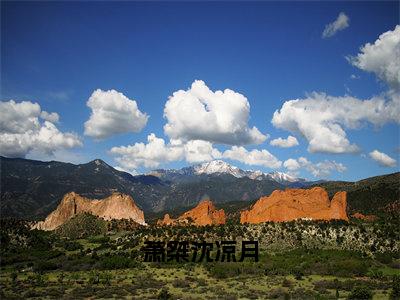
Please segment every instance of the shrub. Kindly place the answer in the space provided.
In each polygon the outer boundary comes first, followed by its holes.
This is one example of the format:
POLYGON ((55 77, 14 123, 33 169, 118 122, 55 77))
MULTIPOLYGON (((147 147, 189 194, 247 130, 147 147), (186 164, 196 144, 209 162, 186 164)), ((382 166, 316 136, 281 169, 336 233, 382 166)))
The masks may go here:
POLYGON ((108 257, 102 257, 100 261, 100 264, 101 268, 106 269, 123 269, 137 266, 137 264, 135 261, 128 257, 122 256, 112 256, 108 257))
POLYGON ((171 295, 168 290, 167 288, 163 288, 159 293, 158 295, 158 299, 164 300, 171 299, 171 295))
POLYGON ((65 250, 70 251, 74 251, 78 250, 83 249, 83 247, 79 242, 73 241, 64 241, 64 243, 62 245, 65 250))
POLYGON ((361 286, 356 286, 351 292, 349 296, 349 299, 360 300, 367 300, 372 299, 372 292, 368 287, 364 285, 359 285, 361 286))
POLYGON ((394 276, 392 282, 392 290, 390 295, 390 299, 400 299, 400 276, 394 276))

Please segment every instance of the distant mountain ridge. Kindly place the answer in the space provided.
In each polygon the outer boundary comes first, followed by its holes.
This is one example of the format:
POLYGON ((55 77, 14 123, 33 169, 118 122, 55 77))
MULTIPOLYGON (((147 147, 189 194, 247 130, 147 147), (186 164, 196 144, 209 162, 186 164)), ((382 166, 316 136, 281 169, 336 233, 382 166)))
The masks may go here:
POLYGON ((88 163, 78 165, 54 161, 46 162, 17 158, 6 158, 0 156, 0 189, 1 193, 0 204, 0 216, 21 218, 35 220, 42 219, 55 209, 65 194, 73 191, 87 198, 101 199, 107 197, 116 192, 122 193, 132 197, 139 208, 146 214, 154 214, 192 208, 198 204, 201 200, 209 198, 219 207, 224 208, 224 205, 244 208, 263 196, 268 196, 275 190, 283 190, 287 188, 303 188, 313 186, 321 186, 326 188, 330 195, 340 190, 348 191, 348 208, 351 213, 357 212, 365 214, 372 214, 376 211, 380 211, 389 205, 396 204, 392 207, 400 207, 398 203, 400 198, 400 173, 389 174, 370 178, 355 182, 323 181, 293 181, 283 173, 263 173, 259 171, 245 171, 224 162, 216 161, 176 170, 156 170, 149 174, 134 176, 128 173, 116 170, 100 159, 94 160, 88 163))
POLYGON ((150 172, 146 175, 152 175, 160 178, 164 180, 179 181, 190 181, 194 176, 209 175, 223 175, 221 174, 230 175, 239 178, 247 177, 253 180, 261 180, 266 179, 273 180, 279 183, 286 185, 293 183, 300 182, 304 183, 307 181, 302 178, 297 178, 285 173, 277 172, 264 173, 258 170, 254 171, 250 170, 243 170, 224 161, 220 160, 214 160, 212 161, 180 169, 158 169, 150 172))
POLYGON ((212 198, 215 203, 234 201, 252 201, 277 189, 283 189, 284 185, 268 178, 260 180, 254 180, 247 177, 236 177, 227 173, 204 174, 190 176, 191 167, 174 172, 178 176, 190 178, 183 180, 175 180, 175 178, 163 178, 159 176, 145 175, 134 176, 128 173, 116 170, 100 159, 96 159, 88 163, 77 165, 55 161, 45 162, 26 159, 0 157, 1 175, 1 203, 0 212, 2 217, 12 217, 34 219, 43 218, 56 208, 64 195, 72 191, 88 198, 105 198, 116 192, 130 195, 144 212, 157 212, 182 207, 189 207, 208 197, 212 198))

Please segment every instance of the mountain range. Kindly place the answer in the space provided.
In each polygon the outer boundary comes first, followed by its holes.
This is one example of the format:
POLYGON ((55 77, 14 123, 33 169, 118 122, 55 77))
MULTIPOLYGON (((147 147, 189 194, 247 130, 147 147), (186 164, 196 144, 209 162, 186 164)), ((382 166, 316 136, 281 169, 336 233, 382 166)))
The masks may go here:
POLYGON ((202 175, 230 175, 236 178, 242 178, 246 177, 253 180, 272 180, 284 185, 289 185, 293 183, 306 182, 305 179, 293 177, 285 173, 279 172, 264 173, 258 170, 255 171, 251 170, 243 170, 235 166, 233 166, 221 160, 213 160, 213 161, 200 164, 179 169, 160 169, 152 171, 147 174, 161 178, 160 179, 177 182, 200 181, 202 175))
POLYGON ((17 158, 0 157, 1 177, 1 193, 0 212, 1 217, 12 217, 36 220, 42 219, 55 209, 65 194, 73 191, 85 197, 98 199, 105 198, 116 192, 124 193, 131 196, 139 207, 148 215, 193 207, 204 199, 209 198, 220 207, 234 207, 238 206, 243 207, 251 204, 262 196, 268 196, 275 190, 282 190, 289 187, 325 186, 330 194, 340 190, 348 190, 348 198, 349 208, 360 212, 373 210, 382 204, 386 205, 399 200, 399 191, 400 173, 396 173, 377 177, 368 181, 351 182, 321 181, 313 182, 278 172, 269 173, 242 170, 225 162, 218 160, 176 170, 155 170, 147 174, 134 176, 128 173, 116 170, 100 159, 94 160, 88 163, 79 165, 54 161, 46 162, 17 158))

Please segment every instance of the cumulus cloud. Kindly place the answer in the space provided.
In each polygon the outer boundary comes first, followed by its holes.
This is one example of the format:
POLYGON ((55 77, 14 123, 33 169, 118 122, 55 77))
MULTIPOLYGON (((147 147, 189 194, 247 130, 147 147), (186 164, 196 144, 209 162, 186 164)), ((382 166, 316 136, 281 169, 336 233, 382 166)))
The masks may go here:
POLYGON ((299 144, 296 138, 290 135, 289 135, 287 139, 280 138, 274 139, 270 141, 270 145, 285 148, 287 148, 299 145, 299 144))
POLYGON ((104 91, 100 89, 96 89, 88 100, 87 105, 92 111, 90 118, 84 123, 85 129, 84 134, 92 137, 96 139, 104 139, 116 134, 131 132, 140 132, 145 126, 147 124, 148 116, 140 111, 135 101, 128 98, 123 94, 114 90, 104 91))
POLYGON ((200 80, 195 80, 187 91, 181 90, 174 92, 165 105, 164 112, 164 116, 167 120, 164 130, 166 135, 173 139, 179 139, 184 141, 195 140, 201 140, 221 144, 235 145, 256 144, 260 144, 266 140, 267 136, 263 134, 255 127, 250 128, 248 124, 250 111, 250 106, 246 97, 241 94, 228 89, 221 91, 219 90, 214 92, 209 89, 204 82, 200 80))
POLYGON ((284 167, 290 171, 296 171, 301 168, 301 167, 297 160, 295 159, 289 158, 291 159, 286 160, 283 164, 284 167))
POLYGON ((324 38, 328 38, 331 37, 337 33, 339 31, 343 30, 348 27, 349 27, 349 17, 343 12, 341 12, 338 16, 336 20, 334 22, 327 24, 322 34, 323 39, 324 38))
POLYGON ((25 157, 28 153, 33 152, 42 154, 51 155, 58 150, 67 149, 79 146, 82 146, 82 142, 76 134, 68 132, 64 133, 59 130, 51 121, 56 122, 59 118, 58 113, 50 113, 43 111, 38 103, 33 103, 29 101, 17 102, 12 100, 5 102, 0 102, 0 154, 9 157, 25 157))
POLYGON ((59 115, 56 113, 55 112, 49 113, 45 111, 42 111, 40 115, 41 118, 48 121, 52 123, 58 123, 59 121, 59 115))
POLYGON ((360 52, 354 57, 347 57, 351 64, 365 71, 375 73, 378 78, 388 83, 390 87, 398 89, 400 86, 400 25, 397 25, 393 31, 388 31, 380 35, 374 44, 367 43, 360 48, 360 52))
POLYGON ((282 165, 282 162, 280 161, 273 155, 265 149, 261 150, 254 149, 250 151, 241 146, 234 146, 230 148, 232 149, 227 150, 223 153, 223 157, 229 159, 238 161, 248 165, 255 165, 262 166, 273 169, 278 168, 282 165))
POLYGON ((386 95, 372 98, 368 100, 361 100, 350 96, 336 97, 314 92, 306 98, 286 101, 283 105, 280 110, 275 111, 271 122, 275 127, 287 130, 293 133, 300 134, 306 138, 309 143, 308 148, 309 152, 342 153, 353 153, 359 151, 358 146, 351 143, 348 139, 344 128, 355 129, 359 128, 366 122, 372 123, 373 125, 380 126, 388 122, 395 122, 400 123, 400 96, 396 93, 389 93, 386 95))
POLYGON ((116 161, 119 163, 118 167, 122 170, 129 170, 130 173, 135 172, 138 167, 155 168, 162 164, 165 164, 170 162, 184 160, 190 163, 197 163, 224 158, 238 161, 250 165, 257 165, 272 168, 279 168, 283 163, 266 150, 253 150, 249 151, 243 147, 233 146, 228 150, 221 153, 218 149, 214 148, 211 142, 200 140, 192 140, 187 142, 177 139, 171 139, 168 144, 161 138, 156 137, 154 132, 147 137, 147 143, 136 143, 132 145, 115 147, 111 148, 110 153, 115 156, 116 161))
POLYGON ((299 157, 301 158, 295 159, 291 158, 285 161, 283 165, 290 171, 293 172, 297 171, 303 168, 309 172, 315 177, 321 178, 328 177, 332 171, 343 172, 347 169, 342 163, 338 163, 334 161, 325 160, 325 161, 314 163, 311 162, 304 157, 299 157))
POLYGON ((147 138, 147 144, 143 143, 135 143, 134 145, 114 147, 110 149, 110 153, 118 157, 116 159, 122 167, 131 170, 143 166, 147 168, 154 168, 158 166, 162 163, 170 162, 182 159, 183 155, 183 147, 179 144, 166 144, 164 139, 156 137, 155 133, 151 133, 147 138))
POLYGON ((386 154, 377 150, 375 150, 371 152, 370 151, 369 155, 371 158, 377 162, 382 166, 387 167, 395 167, 397 163, 395 159, 392 158, 386 154))
POLYGON ((192 140, 188 142, 187 142, 184 147, 185 153, 185 160, 191 163, 195 163, 214 160, 215 159, 221 158, 222 154, 221 155, 220 151, 213 147, 212 143, 206 141, 198 140, 192 140))
POLYGON ((178 139, 171 139, 169 143, 166 143, 163 138, 159 138, 152 132, 147 138, 147 143, 136 143, 132 145, 115 147, 111 148, 110 153, 115 156, 120 168, 127 170, 133 171, 140 167, 151 168, 155 168, 162 164, 182 160, 192 163, 197 163, 221 158, 222 153, 213 147, 212 143, 200 140, 192 140, 187 142, 183 142, 178 139))

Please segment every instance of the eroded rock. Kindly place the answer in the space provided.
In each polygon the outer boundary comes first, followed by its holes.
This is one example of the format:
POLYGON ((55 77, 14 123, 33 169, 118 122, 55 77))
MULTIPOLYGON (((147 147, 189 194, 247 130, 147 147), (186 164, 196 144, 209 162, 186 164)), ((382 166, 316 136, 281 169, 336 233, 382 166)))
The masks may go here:
POLYGON ((311 189, 288 189, 284 191, 276 190, 268 197, 262 197, 252 206, 250 210, 241 211, 241 223, 258 223, 271 221, 274 222, 281 222, 290 221, 298 219, 329 220, 336 219, 348 221, 346 210, 347 203, 346 192, 340 192, 336 193, 330 202, 327 191, 319 186, 311 189))
POLYGON ((142 225, 146 225, 143 211, 138 208, 132 198, 128 195, 118 193, 114 193, 108 197, 100 200, 94 199, 94 200, 83 197, 73 191, 65 195, 56 209, 47 216, 45 220, 37 223, 33 228, 44 230, 53 230, 67 221, 77 214, 86 212, 102 218, 106 220, 117 219, 131 219, 142 225))

